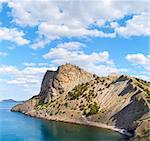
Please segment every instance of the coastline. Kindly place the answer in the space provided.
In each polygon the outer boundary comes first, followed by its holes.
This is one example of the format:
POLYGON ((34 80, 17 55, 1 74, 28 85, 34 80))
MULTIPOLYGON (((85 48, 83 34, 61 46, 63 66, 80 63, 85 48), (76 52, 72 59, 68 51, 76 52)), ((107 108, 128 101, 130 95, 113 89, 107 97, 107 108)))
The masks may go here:
POLYGON ((130 137, 133 136, 131 134, 127 132, 128 131, 124 129, 120 129, 113 126, 107 125, 102 123, 98 123, 89 121, 83 122, 85 121, 79 121, 71 119, 67 120, 68 119, 52 118, 52 117, 48 119, 42 118, 41 119, 49 120, 62 122, 75 124, 82 125, 91 126, 95 127, 102 128, 110 130, 117 132, 118 132, 123 135, 130 137))
MULTIPOLYGON (((127 138, 131 138, 132 134, 130 133, 128 133, 128 131, 124 129, 120 129, 115 127, 116 126, 105 125, 107 124, 93 122, 89 121, 83 121, 82 119, 82 121, 71 119, 67 119, 58 117, 46 116, 46 117, 40 114, 33 115, 30 113, 26 113, 18 111, 20 112, 18 113, 24 114, 28 116, 30 116, 34 118, 37 118, 49 121, 54 121, 68 123, 82 125, 90 126, 95 127, 102 128, 114 131, 119 133, 123 135, 129 137, 127 138)), ((17 111, 13 111, 11 112, 15 112, 17 111)))

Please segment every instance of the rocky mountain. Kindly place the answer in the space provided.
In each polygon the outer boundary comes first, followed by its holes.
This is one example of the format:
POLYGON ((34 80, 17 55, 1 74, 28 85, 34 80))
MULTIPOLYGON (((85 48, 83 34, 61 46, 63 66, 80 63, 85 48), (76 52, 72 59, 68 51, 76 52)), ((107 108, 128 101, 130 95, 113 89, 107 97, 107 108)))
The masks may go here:
POLYGON ((131 132, 133 136, 131 139, 137 141, 143 138, 148 140, 149 131, 150 131, 149 127, 150 113, 149 114, 150 106, 150 83, 143 80, 128 76, 120 75, 112 75, 105 77, 100 77, 94 74, 89 73, 78 67, 74 65, 67 64, 61 66, 55 71, 47 71, 44 77, 41 85, 41 89, 39 94, 26 101, 22 104, 19 104, 12 108, 12 111, 16 111, 24 113, 28 115, 40 118, 51 120, 56 120, 60 121, 71 122, 81 124, 87 124, 96 126, 100 126, 104 125, 107 127, 111 127, 119 129, 124 129, 123 131, 131 132))

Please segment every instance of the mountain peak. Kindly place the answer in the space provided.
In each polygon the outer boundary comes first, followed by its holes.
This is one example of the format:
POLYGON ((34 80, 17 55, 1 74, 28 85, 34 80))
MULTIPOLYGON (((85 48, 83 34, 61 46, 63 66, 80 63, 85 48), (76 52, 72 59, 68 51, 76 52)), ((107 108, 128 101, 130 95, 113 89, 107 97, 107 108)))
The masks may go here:
POLYGON ((47 71, 43 79, 39 95, 35 96, 22 104, 13 107, 12 111, 19 111, 24 113, 28 115, 35 116, 40 118, 71 122, 87 124, 94 122, 97 125, 101 125, 101 123, 121 129, 124 129, 130 131, 134 131, 138 132, 138 127, 142 128, 143 133, 147 127, 147 123, 149 118, 150 104, 150 83, 130 76, 124 75, 111 75, 107 77, 100 77, 94 74, 85 71, 74 65, 66 64, 61 66, 55 71, 47 71), (142 127, 144 123, 144 128, 142 127))
POLYGON ((41 96, 41 102, 47 103, 48 102, 55 99, 61 95, 62 93, 67 92, 72 89, 75 85, 77 85, 81 83, 84 83, 88 81, 92 78, 93 75, 92 74, 85 71, 77 66, 70 64, 67 64, 59 66, 57 70, 55 71, 47 71, 44 77, 42 82, 40 94, 41 96))

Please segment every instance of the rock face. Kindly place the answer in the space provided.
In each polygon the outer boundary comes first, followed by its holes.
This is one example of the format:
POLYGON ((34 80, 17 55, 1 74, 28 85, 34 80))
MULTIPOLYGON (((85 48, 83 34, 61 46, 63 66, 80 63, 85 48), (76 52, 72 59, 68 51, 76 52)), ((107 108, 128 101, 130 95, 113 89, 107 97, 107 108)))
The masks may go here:
POLYGON ((89 73, 76 66, 70 64, 66 64, 59 67, 57 71, 47 71, 43 79, 40 92, 38 95, 33 97, 27 101, 12 108, 12 111, 17 111, 33 116, 46 119, 64 121, 88 124, 88 123, 103 124, 115 127, 121 129, 125 129, 128 131, 136 132, 135 133, 133 140, 140 139, 145 132, 149 132, 148 126, 150 117, 149 111, 150 107, 150 83, 137 78, 121 75, 123 76, 112 75, 105 77, 100 77, 94 74, 89 73))
POLYGON ((63 65, 60 67, 55 71, 47 71, 42 82, 40 94, 40 102, 43 103, 47 103, 51 101, 52 100, 54 100, 60 96, 61 94, 66 93, 73 89, 75 85, 76 85, 87 82, 88 81, 92 78, 92 74, 88 73, 76 66, 69 64, 65 64, 67 65, 63 65))

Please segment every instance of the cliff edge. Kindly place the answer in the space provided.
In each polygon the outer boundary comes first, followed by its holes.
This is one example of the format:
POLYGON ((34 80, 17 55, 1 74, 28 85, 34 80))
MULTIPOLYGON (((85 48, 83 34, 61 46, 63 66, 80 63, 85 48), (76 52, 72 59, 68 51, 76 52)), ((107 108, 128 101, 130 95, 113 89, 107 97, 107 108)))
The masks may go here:
POLYGON ((149 135, 150 128, 149 124, 150 116, 149 109, 150 111, 150 83, 143 80, 128 76, 120 75, 122 76, 115 75, 111 75, 107 77, 100 77, 94 74, 85 71, 77 66, 69 64, 60 66, 56 71, 47 71, 44 77, 41 85, 41 89, 39 94, 26 101, 22 104, 17 105, 11 109, 13 111, 17 111, 35 117, 42 118, 50 120, 55 120, 82 124, 86 124, 98 126, 105 125, 117 128, 127 132, 132 133, 132 140, 148 139, 149 135))

